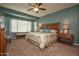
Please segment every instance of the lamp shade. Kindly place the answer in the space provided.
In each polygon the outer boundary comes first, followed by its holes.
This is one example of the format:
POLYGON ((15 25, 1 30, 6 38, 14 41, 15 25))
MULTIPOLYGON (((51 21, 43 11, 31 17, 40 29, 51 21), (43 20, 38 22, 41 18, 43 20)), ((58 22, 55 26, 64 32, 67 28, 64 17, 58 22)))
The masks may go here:
POLYGON ((69 24, 69 20, 67 19, 65 19, 64 22, 64 24, 69 24))
POLYGON ((64 24, 63 28, 65 29, 69 29, 69 21, 70 20, 66 19, 64 20, 64 24))
POLYGON ((68 24, 64 24, 64 29, 69 29, 69 25, 68 24))
POLYGON ((39 23, 39 27, 43 26, 41 25, 43 24, 39 23))

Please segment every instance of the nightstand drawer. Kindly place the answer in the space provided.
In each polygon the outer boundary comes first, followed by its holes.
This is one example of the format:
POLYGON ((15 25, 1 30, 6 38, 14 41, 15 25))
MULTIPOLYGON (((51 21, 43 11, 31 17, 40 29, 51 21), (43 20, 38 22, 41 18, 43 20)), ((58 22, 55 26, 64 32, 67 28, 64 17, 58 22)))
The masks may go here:
POLYGON ((71 45, 72 47, 73 43, 71 40, 69 40, 59 39, 61 40, 57 41, 64 44, 71 45))
POLYGON ((72 39, 72 37, 68 36, 60 36, 60 38, 65 39, 73 40, 72 39))

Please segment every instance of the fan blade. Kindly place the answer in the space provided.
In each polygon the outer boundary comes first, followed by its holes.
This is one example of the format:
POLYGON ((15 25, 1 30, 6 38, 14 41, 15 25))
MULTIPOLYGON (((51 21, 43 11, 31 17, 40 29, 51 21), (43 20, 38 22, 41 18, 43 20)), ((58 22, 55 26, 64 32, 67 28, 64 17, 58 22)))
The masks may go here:
POLYGON ((42 3, 34 3, 38 6, 42 5, 42 3))
POLYGON ((41 10, 47 10, 44 8, 38 8, 41 10))
POLYGON ((29 11, 33 9, 34 8, 30 8, 30 9, 27 10, 29 11))
POLYGON ((38 6, 42 5, 42 3, 39 3, 38 6))
POLYGON ((34 7, 36 6, 29 3, 27 4, 34 7))

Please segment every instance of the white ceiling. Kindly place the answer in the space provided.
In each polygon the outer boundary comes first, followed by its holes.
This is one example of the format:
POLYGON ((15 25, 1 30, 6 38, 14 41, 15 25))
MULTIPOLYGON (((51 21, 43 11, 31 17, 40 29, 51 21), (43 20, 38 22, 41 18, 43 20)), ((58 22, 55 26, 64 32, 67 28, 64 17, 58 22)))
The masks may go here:
POLYGON ((33 10, 28 12, 27 10, 32 7, 30 6, 26 3, 0 3, 0 7, 1 6, 11 9, 15 10, 26 13, 32 15, 39 17, 44 16, 48 14, 56 12, 61 10, 64 9, 71 7, 75 5, 77 5, 77 3, 43 3, 42 6, 39 7, 43 7, 47 9, 46 11, 41 11, 41 10, 37 13, 36 14, 33 10))

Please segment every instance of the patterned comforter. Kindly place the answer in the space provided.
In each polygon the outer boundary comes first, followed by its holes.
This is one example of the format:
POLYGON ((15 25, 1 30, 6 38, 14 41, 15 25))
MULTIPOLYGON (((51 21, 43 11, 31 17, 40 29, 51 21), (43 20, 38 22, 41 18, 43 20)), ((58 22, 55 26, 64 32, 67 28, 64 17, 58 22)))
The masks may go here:
POLYGON ((28 34, 26 35, 28 39, 33 41, 37 43, 40 48, 43 49, 49 44, 47 43, 51 43, 54 42, 52 43, 56 42, 57 37, 57 33, 52 33, 54 32, 49 33, 43 32, 28 32, 30 33, 26 33, 28 34))

